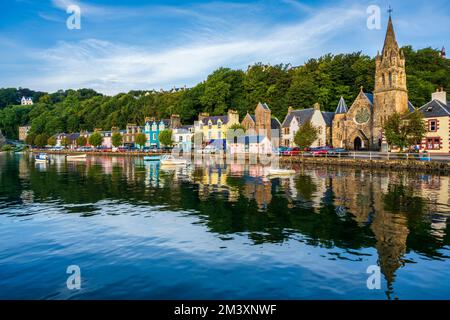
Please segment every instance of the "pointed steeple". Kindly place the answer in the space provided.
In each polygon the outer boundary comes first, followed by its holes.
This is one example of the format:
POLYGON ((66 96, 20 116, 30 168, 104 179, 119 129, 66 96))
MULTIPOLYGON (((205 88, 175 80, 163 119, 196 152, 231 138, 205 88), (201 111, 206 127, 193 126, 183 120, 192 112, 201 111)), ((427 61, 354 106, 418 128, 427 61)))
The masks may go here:
POLYGON ((385 54, 386 50, 393 49, 396 51, 400 50, 397 42, 393 24, 392 18, 391 14, 389 17, 388 26, 385 39, 383 50, 383 54, 385 54))
POLYGON ((336 110, 335 113, 336 114, 344 114, 348 112, 348 109, 345 101, 343 97, 341 95, 341 97, 336 110))

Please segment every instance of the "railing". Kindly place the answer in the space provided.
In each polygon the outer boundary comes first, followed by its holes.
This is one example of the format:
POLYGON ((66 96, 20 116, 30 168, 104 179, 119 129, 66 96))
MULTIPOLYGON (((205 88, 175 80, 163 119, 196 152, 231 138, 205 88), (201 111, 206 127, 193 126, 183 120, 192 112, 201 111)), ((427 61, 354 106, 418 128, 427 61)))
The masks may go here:
POLYGON ((308 152, 303 152, 299 154, 295 154, 283 155, 289 157, 299 156, 303 158, 325 158, 352 159, 371 160, 408 160, 425 161, 432 162, 430 161, 441 162, 450 162, 450 155, 436 155, 428 153, 402 153, 380 152, 363 152, 347 151, 349 152, 333 153, 329 153, 319 154, 308 152))

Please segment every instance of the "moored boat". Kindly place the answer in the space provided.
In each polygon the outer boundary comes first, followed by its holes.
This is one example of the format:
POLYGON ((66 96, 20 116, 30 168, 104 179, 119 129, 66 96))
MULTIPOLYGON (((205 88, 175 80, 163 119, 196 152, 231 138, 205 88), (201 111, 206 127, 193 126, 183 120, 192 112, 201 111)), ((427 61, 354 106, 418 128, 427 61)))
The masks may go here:
POLYGON ((188 163, 189 162, 185 159, 180 158, 176 158, 171 155, 166 155, 161 158, 161 160, 160 160, 162 165, 187 165, 188 163))
POLYGON ((43 153, 40 153, 35 156, 35 162, 41 163, 45 163, 50 162, 50 159, 47 154, 43 153))
POLYGON ((84 160, 88 157, 87 156, 86 154, 83 154, 79 155, 66 155, 66 159, 69 160, 84 160))
POLYGON ((161 160, 161 156, 144 156, 144 161, 159 161, 161 160))
POLYGON ((269 176, 290 176, 296 174, 296 172, 295 170, 281 169, 273 169, 273 168, 269 170, 267 174, 269 176))

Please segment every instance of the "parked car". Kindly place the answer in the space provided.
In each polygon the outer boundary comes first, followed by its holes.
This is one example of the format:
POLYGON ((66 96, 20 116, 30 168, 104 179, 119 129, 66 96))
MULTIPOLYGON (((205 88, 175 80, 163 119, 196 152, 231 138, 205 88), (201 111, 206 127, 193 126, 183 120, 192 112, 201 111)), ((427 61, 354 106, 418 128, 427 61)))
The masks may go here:
POLYGON ((329 150, 328 151, 328 155, 333 156, 337 156, 348 155, 348 151, 346 149, 340 148, 334 148, 329 150))
POLYGON ((210 145, 206 146, 203 150, 203 153, 208 154, 214 154, 218 152, 219 151, 216 147, 212 145, 210 145))
POLYGON ((283 155, 289 148, 284 146, 280 146, 282 147, 279 147, 277 151, 279 155, 283 155))
POLYGON ((301 153, 301 149, 297 147, 293 148, 289 148, 285 151, 284 151, 283 155, 288 156, 295 156, 300 154, 301 153))

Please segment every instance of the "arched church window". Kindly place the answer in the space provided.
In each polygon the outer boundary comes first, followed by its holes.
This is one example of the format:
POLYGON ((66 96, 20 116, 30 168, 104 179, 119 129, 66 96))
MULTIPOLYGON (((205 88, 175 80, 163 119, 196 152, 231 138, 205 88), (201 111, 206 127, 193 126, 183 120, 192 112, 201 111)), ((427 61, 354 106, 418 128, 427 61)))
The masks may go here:
POLYGON ((392 85, 393 83, 393 76, 391 72, 389 72, 389 84, 392 85))
POLYGON ((386 83, 385 75, 383 72, 382 77, 382 82, 384 86, 386 83))

